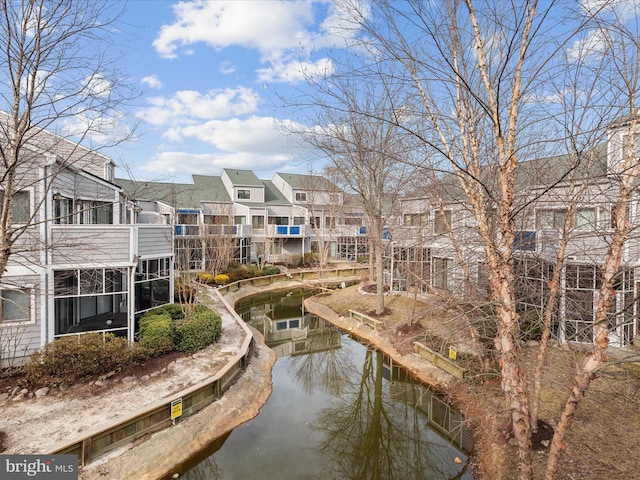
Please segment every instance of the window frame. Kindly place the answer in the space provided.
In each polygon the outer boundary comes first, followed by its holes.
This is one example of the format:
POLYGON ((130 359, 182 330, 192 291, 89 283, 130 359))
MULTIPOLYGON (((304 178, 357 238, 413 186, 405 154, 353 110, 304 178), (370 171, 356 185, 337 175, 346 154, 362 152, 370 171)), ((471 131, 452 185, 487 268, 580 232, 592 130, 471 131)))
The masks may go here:
POLYGON ((25 287, 13 286, 0 286, 0 328, 15 325, 35 324, 34 307, 35 309, 35 299, 33 293, 33 287, 23 286, 25 287), (28 316, 25 318, 6 320, 4 314, 5 309, 4 304, 5 300, 4 295, 5 291, 18 292, 27 296, 28 302, 28 316))
POLYGON ((239 200, 251 200, 251 190, 249 189, 238 189, 236 193, 236 199, 239 200))

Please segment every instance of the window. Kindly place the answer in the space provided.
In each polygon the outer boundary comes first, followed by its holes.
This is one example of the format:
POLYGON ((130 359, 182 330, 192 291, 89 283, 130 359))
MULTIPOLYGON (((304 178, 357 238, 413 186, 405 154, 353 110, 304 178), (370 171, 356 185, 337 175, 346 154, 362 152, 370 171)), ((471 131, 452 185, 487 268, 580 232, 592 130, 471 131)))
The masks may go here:
POLYGON ((260 229, 264 229, 264 224, 265 226, 264 220, 264 216, 252 216, 252 228, 260 229))
POLYGON ((73 224, 73 200, 69 198, 64 197, 58 194, 54 195, 54 224, 73 224))
MULTIPOLYGON (((12 199, 12 214, 13 222, 17 224, 25 224, 29 222, 30 216, 30 192, 25 190, 26 191, 20 191, 14 192, 12 199)), ((4 199, 4 190, 0 194, 0 210, 4 199)))
MULTIPOLYGON (((410 227, 422 227, 427 225, 428 221, 428 217, 429 217, 427 213, 411 213, 407 214, 404 214, 404 225, 410 227)), ((450 210, 449 212, 449 219, 450 217, 450 210)))
POLYGON ((0 306, 1 310, 0 315, 1 322, 7 322, 30 321, 31 317, 30 304, 31 297, 29 289, 4 289, 0 291, 1 299, 0 306))
POLYGON ((179 213, 177 217, 177 223, 180 225, 197 225, 198 223, 198 214, 192 213, 179 213))
MULTIPOLYGON (((610 216, 611 220, 610 224, 611 223, 610 227, 611 229, 615 229, 616 227, 616 223, 615 219, 614 210, 615 207, 611 207, 610 216)), ((630 209, 627 205, 627 207, 625 210, 625 218, 628 223, 630 220, 630 209)))
POLYGON ((244 216, 234 216, 234 225, 244 225, 246 222, 246 217, 244 216))
POLYGON ((335 228, 335 218, 330 216, 326 216, 325 219, 325 226, 328 230, 329 229, 335 228))
POLYGON ((433 286, 440 289, 449 289, 449 272, 451 267, 452 261, 451 259, 443 258, 439 258, 433 257, 433 286))
POLYGON ((596 208, 582 208, 577 210, 576 219, 576 227, 584 229, 595 229, 596 221, 596 208))
POLYGON ((289 218, 287 217, 269 216, 268 219, 268 224, 271 225, 289 225, 289 218))
POLYGON ((317 217, 313 217, 310 219, 310 223, 313 228, 321 228, 321 222, 320 217, 315 216, 317 217))
MULTIPOLYGON (((536 226, 537 230, 563 230, 567 215, 567 209, 552 209, 547 210, 536 210, 536 226)), ((579 208, 576 212, 576 216, 569 228, 595 229, 596 220, 596 208, 579 208)))
POLYGON ((293 225, 304 225, 305 223, 305 217, 294 217, 293 220, 293 225))
POLYGON ((114 176, 114 164, 111 162, 106 162, 105 165, 105 180, 110 181, 108 182, 113 182, 114 176))
POLYGON ((444 234, 450 231, 451 224, 452 214, 451 210, 444 210, 435 212, 434 221, 434 234, 444 234))
POLYGON ((79 224, 113 224, 113 205, 109 202, 82 200, 78 202, 79 210, 79 224))
POLYGON ((536 211, 536 226, 537 230, 562 230, 564 225, 567 213, 567 209, 557 209, 555 210, 540 210, 536 211))
POLYGON ((240 200, 249 200, 251 197, 250 192, 251 194, 250 190, 246 189, 239 189, 237 192, 237 199, 240 200))
POLYGON ((204 223, 208 225, 228 225, 229 223, 229 216, 225 215, 204 215, 204 223))
POLYGON ((344 225, 351 225, 362 226, 362 221, 363 221, 362 217, 345 217, 344 220, 344 225))
POLYGON ((295 201, 298 202, 306 202, 307 200, 307 193, 305 192, 296 192, 295 195, 295 201))
POLYGON ((329 203, 331 204, 335 204, 340 203, 340 198, 341 198, 339 193, 330 193, 329 196, 329 203))

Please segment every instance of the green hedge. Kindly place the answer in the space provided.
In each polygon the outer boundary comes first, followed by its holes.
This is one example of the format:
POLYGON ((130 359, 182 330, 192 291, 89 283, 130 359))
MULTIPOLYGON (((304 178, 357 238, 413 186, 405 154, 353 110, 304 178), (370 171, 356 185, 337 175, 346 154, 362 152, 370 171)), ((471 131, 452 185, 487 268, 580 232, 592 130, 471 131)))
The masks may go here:
POLYGON ((262 271, 264 275, 276 275, 280 273, 280 268, 276 266, 265 266, 262 271))
POLYGON ((103 374, 113 371, 120 372, 125 371, 143 362, 148 358, 148 354, 141 346, 129 343, 126 338, 118 337, 112 334, 88 333, 79 335, 63 337, 48 344, 42 349, 33 354, 24 369, 26 384, 56 386, 62 383, 71 383, 89 377, 103 374))
POLYGON ((202 349, 216 342, 220 337, 222 330, 222 322, 220 316, 215 312, 202 305, 197 305, 192 315, 180 321, 176 322, 176 349, 183 352, 188 352, 192 353, 202 349))
POLYGON ((139 345, 147 350, 151 356, 159 356, 175 350, 175 335, 174 322, 171 316, 168 312, 158 313, 146 314, 140 320, 139 345))

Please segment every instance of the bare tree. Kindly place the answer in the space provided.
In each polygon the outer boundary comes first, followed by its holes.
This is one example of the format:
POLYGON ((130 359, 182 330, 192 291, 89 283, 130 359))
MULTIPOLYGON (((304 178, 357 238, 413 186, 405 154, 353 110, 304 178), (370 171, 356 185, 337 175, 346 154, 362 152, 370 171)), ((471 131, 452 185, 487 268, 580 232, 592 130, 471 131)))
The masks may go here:
POLYGON ((358 84, 358 80, 346 76, 328 75, 320 79, 308 79, 315 89, 313 104, 319 105, 320 113, 314 119, 318 125, 315 129, 304 132, 304 137, 310 144, 324 152, 331 160, 330 170, 335 177, 340 179, 345 191, 357 193, 368 220, 367 234, 375 257, 377 301, 375 310, 378 315, 384 312, 383 268, 383 254, 386 242, 384 236, 386 217, 397 201, 404 182, 410 176, 410 168, 399 160, 409 152, 400 131, 395 126, 396 107, 402 105, 403 99, 400 92, 391 85, 358 84), (386 91, 383 96, 379 89, 386 91))
MULTIPOLYGON (((540 157, 555 150, 554 142, 565 132, 543 130, 555 113, 540 107, 551 83, 566 67, 559 56, 596 12, 576 16, 571 29, 563 28, 560 36, 555 26, 573 13, 554 4, 541 5, 535 0, 511 4, 467 0, 427 3, 417 1, 398 3, 381 0, 363 7, 357 2, 344 2, 344 15, 352 20, 350 38, 359 35, 358 54, 369 53, 370 64, 352 75, 362 81, 367 77, 405 86, 413 95, 413 102, 394 105, 394 114, 376 117, 399 126, 441 162, 440 170, 456 175, 472 214, 479 241, 483 248, 497 333, 493 344, 500 355, 503 388, 511 419, 519 467, 518 479, 530 479, 533 475, 531 452, 531 425, 527 375, 521 344, 521 335, 515 290, 514 250, 518 212, 516 180, 522 158, 540 157)), ((607 262, 606 271, 613 272, 615 265, 607 262)), ((621 244, 613 235, 613 247, 621 244)))
POLYGON ((0 145, 0 182, 3 192, 0 220, 0 275, 4 274, 15 244, 35 221, 39 204, 32 210, 30 220, 17 227, 14 221, 14 195, 35 180, 24 170, 26 166, 34 167, 33 161, 47 153, 57 156, 62 164, 83 166, 83 157, 88 150, 72 147, 86 142, 93 150, 121 140, 129 135, 129 131, 117 129, 119 111, 130 92, 122 83, 114 63, 105 52, 113 45, 110 28, 118 20, 120 5, 114 10, 110 2, 95 0, 81 0, 77 2, 36 0, 3 1, 0 10, 0 108, 3 112, 0 123, 1 140, 0 145), (58 135, 45 135, 44 130, 58 135))

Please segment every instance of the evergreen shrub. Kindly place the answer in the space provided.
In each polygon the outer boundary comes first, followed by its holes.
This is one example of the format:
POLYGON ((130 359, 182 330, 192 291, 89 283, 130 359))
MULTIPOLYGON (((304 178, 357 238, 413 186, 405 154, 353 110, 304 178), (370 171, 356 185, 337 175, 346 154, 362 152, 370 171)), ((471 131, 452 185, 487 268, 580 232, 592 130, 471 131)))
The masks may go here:
POLYGON ((72 383, 88 377, 104 374, 113 371, 120 372, 125 371, 145 361, 148 357, 147 352, 137 344, 129 344, 126 338, 116 336, 112 334, 86 333, 57 339, 33 354, 24 367, 25 380, 28 385, 57 386, 63 383, 72 383))
POLYGON ((180 351, 192 353, 202 349, 214 343, 219 339, 222 332, 222 321, 219 315, 215 312, 202 305, 197 305, 198 308, 194 309, 193 314, 176 323, 176 349, 180 351))
POLYGON ((169 312, 160 313, 156 313, 152 310, 151 314, 145 314, 140 320, 139 344, 143 348, 147 350, 150 356, 160 356, 175 350, 175 333, 174 322, 169 312))

